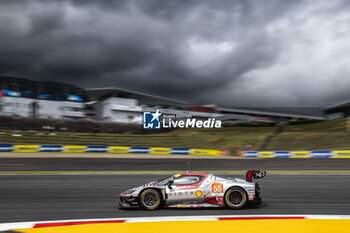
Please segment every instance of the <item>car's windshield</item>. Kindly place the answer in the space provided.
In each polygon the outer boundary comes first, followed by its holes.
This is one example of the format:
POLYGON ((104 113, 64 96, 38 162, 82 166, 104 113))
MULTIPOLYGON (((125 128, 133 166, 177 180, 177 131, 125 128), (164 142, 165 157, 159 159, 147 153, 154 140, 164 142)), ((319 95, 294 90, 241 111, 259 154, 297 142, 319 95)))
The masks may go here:
POLYGON ((164 178, 158 181, 157 182, 158 185, 166 185, 169 181, 170 180, 174 177, 173 176, 169 176, 169 177, 164 178))

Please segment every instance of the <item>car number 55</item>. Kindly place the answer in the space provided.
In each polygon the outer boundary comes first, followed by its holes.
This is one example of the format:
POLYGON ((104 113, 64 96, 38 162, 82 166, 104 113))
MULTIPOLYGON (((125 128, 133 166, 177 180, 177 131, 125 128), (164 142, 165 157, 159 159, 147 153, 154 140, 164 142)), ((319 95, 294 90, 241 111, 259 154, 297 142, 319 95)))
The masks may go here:
POLYGON ((213 183, 212 186, 212 193, 222 193, 223 191, 223 184, 221 183, 213 183))

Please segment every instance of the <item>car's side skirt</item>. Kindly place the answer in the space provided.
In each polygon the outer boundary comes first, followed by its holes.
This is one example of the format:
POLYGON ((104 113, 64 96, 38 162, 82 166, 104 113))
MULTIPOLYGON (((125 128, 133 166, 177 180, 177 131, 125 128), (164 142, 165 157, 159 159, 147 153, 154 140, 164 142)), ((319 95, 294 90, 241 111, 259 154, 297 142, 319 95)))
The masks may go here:
POLYGON ((168 208, 202 208, 219 207, 223 207, 222 205, 209 203, 204 203, 200 204, 180 204, 166 205, 163 207, 168 208))

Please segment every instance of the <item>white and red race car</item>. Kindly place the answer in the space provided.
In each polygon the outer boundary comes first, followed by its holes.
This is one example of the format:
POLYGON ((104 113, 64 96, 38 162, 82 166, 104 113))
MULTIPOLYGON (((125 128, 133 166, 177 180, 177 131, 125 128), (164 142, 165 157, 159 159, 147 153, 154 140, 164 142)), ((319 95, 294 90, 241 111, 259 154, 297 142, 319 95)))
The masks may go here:
POLYGON ((261 172, 257 170, 249 170, 246 174, 246 179, 232 178, 223 178, 212 174, 202 173, 187 172, 174 175, 168 177, 160 180, 151 182, 128 190, 119 195, 120 200, 119 205, 120 208, 129 208, 140 207, 146 210, 153 210, 160 207, 177 208, 220 207, 226 207, 234 209, 241 209, 248 203, 261 204, 260 188, 258 183, 253 182, 253 178, 261 178, 265 176, 267 172, 261 172))

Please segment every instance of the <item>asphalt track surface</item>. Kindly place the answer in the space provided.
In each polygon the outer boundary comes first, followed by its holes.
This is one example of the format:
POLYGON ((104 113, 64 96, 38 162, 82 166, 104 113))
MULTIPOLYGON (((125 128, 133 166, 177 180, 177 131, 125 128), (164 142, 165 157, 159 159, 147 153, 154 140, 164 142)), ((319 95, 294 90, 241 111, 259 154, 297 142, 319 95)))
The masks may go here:
MULTIPOLYGON (((95 218, 138 217, 150 216, 215 215, 254 214, 350 214, 350 175, 318 174, 291 174, 281 175, 275 174, 267 175, 264 179, 258 180, 262 188, 263 205, 258 208, 248 208, 241 210, 233 210, 217 208, 207 209, 163 209, 154 211, 134 210, 121 210, 116 207, 118 194, 129 188, 164 177, 164 175, 157 175, 143 174, 141 175, 4 175, 0 176, 0 222, 70 219, 95 218)), ((243 177, 239 175, 230 175, 237 177, 243 177)), ((226 174, 224 176, 231 176, 226 174)))
POLYGON ((192 170, 209 171, 231 171, 255 169, 268 170, 350 170, 350 159, 247 159, 225 158, 216 158, 208 159, 198 158, 164 159, 159 158, 155 159, 151 158, 0 158, 0 171, 177 171, 188 170, 188 162, 191 164, 192 170))
MULTIPOLYGON (((258 208, 247 208, 240 210, 232 210, 219 208, 205 209, 163 209, 154 211, 132 210, 121 210, 116 207, 118 195, 127 189, 168 176, 163 174, 149 174, 92 175, 0 175, 0 222, 31 221, 69 219, 94 218, 111 218, 130 217, 163 216, 204 215, 280 214, 350 214, 350 174, 269 174, 259 181, 262 189, 263 205, 258 208)), ((52 159, 35 159, 0 159, 0 171, 107 171, 168 170, 186 170, 188 159, 52 159)), ((350 160, 344 159, 257 159, 248 160, 202 159, 191 162, 194 170, 244 170, 254 168, 273 170, 350 170, 350 160)), ((223 176, 244 178, 243 174, 232 175, 228 174, 220 174, 223 176)))

